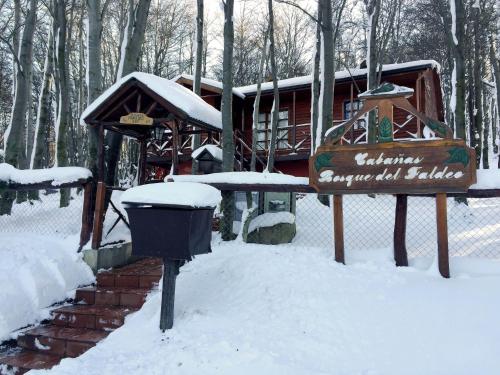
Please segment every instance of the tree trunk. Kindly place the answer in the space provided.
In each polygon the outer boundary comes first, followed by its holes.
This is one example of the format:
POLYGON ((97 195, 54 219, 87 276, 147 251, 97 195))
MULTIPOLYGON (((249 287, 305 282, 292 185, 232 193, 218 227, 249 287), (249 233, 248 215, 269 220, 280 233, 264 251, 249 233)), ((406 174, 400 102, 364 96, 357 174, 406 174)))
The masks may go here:
POLYGON ((464 54, 465 32, 465 13, 463 0, 449 0, 450 10, 451 16, 447 26, 449 44, 453 53, 454 65, 452 76, 452 102, 450 106, 453 113, 455 136, 462 139, 466 140, 466 132, 465 109, 466 104, 465 87, 465 63, 464 54))
MULTIPOLYGON (((147 19, 151 0, 140 0, 135 8, 134 3, 130 0, 129 3, 129 14, 126 31, 122 40, 120 60, 117 72, 117 80, 136 70, 138 67, 140 55, 144 38, 147 19)), ((106 156, 106 160, 107 170, 105 176, 105 181, 106 185, 110 186, 114 185, 117 165, 119 158, 122 139, 122 135, 114 132, 108 132, 106 138, 108 149, 106 156)), ((110 196, 107 196, 106 202, 109 202, 110 196)))
POLYGON ((260 108, 261 89, 261 85, 263 78, 263 72, 266 60, 267 60, 267 43, 268 31, 267 29, 264 38, 263 45, 261 54, 261 58, 259 63, 259 67, 256 92, 256 96, 254 102, 253 114, 252 137, 252 147, 251 160, 250 171, 256 171, 256 156, 258 140, 258 127, 260 108))
MULTIPOLYGON (((100 0, 87 0, 88 27, 87 54, 88 59, 87 74, 88 79, 87 86, 88 91, 87 98, 87 105, 89 105, 101 94, 102 88, 101 59, 101 47, 102 23, 101 9, 100 0)), ((97 172, 98 138, 99 132, 97 127, 88 127, 89 134, 88 165, 94 177, 97 177, 97 172)))
POLYGON ((334 40, 332 8, 332 0, 320 0, 319 3, 321 10, 322 46, 322 57, 320 66, 321 76, 320 101, 321 109, 319 116, 318 132, 320 132, 321 137, 317 143, 317 147, 322 143, 326 130, 333 125, 333 105, 334 83, 334 40))
POLYGON ((485 114, 485 118, 483 122, 482 147, 482 169, 489 169, 489 135, 490 127, 492 124, 493 119, 494 103, 488 99, 486 89, 483 93, 483 113, 485 114))
MULTIPOLYGON (((316 31, 315 50, 312 75, 313 77, 311 88, 311 156, 315 152, 320 140, 317 138, 318 124, 319 108, 320 86, 320 72, 321 48, 321 42, 322 38, 321 31, 321 26, 320 22, 316 22, 316 31)), ((321 10, 322 8, 320 3, 318 3, 317 17, 318 21, 322 19, 321 10)))
MULTIPOLYGON (((225 20, 224 27, 223 73, 223 84, 222 103, 221 107, 223 132, 222 136, 223 160, 223 171, 231 173, 234 169, 234 145, 232 115, 232 100, 233 78, 232 74, 234 35, 233 13, 234 9, 234 0, 226 0, 224 4, 224 16, 225 20)), ((223 218, 221 222, 221 236, 224 241, 235 239, 232 227, 234 215, 234 194, 231 192, 222 192, 222 202, 223 218)))
MULTIPOLYGON (((496 104, 496 115, 491 117, 496 121, 492 121, 492 142, 493 152, 498 155, 499 151, 499 147, 497 137, 498 133, 500 130, 499 124, 500 120, 500 64, 499 57, 496 52, 496 42, 494 38, 492 38, 490 44, 490 62, 492 66, 493 73, 495 82, 496 98, 495 96, 496 104)), ((499 17, 500 20, 500 14, 499 17)))
MULTIPOLYGON (((380 13, 381 0, 370 0, 369 4, 366 0, 367 7, 368 19, 367 52, 366 62, 367 66, 367 91, 376 88, 377 84, 377 66, 380 62, 377 59, 377 40, 376 40, 378 21, 380 13)), ((375 111, 370 111, 368 115, 367 142, 372 144, 377 142, 376 115, 375 111)))
POLYGON ((274 168, 275 151, 276 147, 277 130, 279 119, 279 94, 276 62, 274 38, 274 18, 272 0, 268 0, 269 24, 269 48, 271 71, 273 82, 273 92, 274 100, 271 115, 271 134, 268 151, 268 157, 266 170, 271 173, 274 168))
MULTIPOLYGON (((27 105, 29 101, 28 96, 32 94, 29 89, 29 72, 31 68, 33 51, 33 37, 35 28, 37 12, 36 13, 38 0, 30 0, 27 11, 19 49, 18 60, 18 66, 16 70, 16 84, 15 95, 10 125, 5 134, 6 141, 5 154, 5 162, 18 168, 20 150, 22 143, 23 130, 26 124, 26 119, 27 105)), ((6 214, 10 214, 15 194, 11 192, 3 192, 0 204, 0 215, 6 214)))
POLYGON ((474 144, 476 152, 476 160, 477 168, 480 168, 481 162, 483 127, 483 93, 482 70, 482 58, 480 28, 481 28, 480 21, 480 9, 477 7, 473 7, 474 23, 473 29, 474 35, 474 59, 473 63, 474 97, 474 134, 475 140, 474 144))
MULTIPOLYGON (((193 85, 193 90, 195 94, 201 96, 201 72, 202 68, 203 46, 203 33, 204 11, 204 0, 197 0, 197 7, 196 30, 196 44, 195 67, 193 85)), ((196 150, 200 145, 200 141, 201 137, 200 134, 194 134, 192 144, 192 151, 196 150)), ((192 160, 192 174, 198 174, 198 164, 193 157, 192 160)))
POLYGON ((48 167, 48 160, 45 159, 46 153, 48 146, 46 143, 49 127, 50 113, 52 109, 51 102, 51 82, 53 74, 53 65, 54 41, 52 29, 50 26, 49 31, 42 83, 42 86, 39 98, 37 120, 35 129, 34 150, 32 154, 30 165, 30 169, 38 169, 48 167))
MULTIPOLYGON (((70 119, 71 115, 70 108, 69 64, 67 48, 67 31, 66 4, 66 0, 54 0, 54 14, 55 18, 54 23, 56 40, 55 59, 55 66, 57 70, 56 85, 58 84, 59 88, 58 93, 58 110, 56 120, 56 159, 55 157, 56 166, 61 167, 67 166, 69 161, 68 142, 68 132, 70 128, 70 119)), ((61 189, 60 203, 60 207, 65 207, 69 205, 70 195, 70 189, 61 189)))
MULTIPOLYGON (((14 0, 14 26, 12 34, 12 43, 13 51, 19 56, 20 37, 21 23, 21 0, 14 0)), ((13 62, 13 93, 15 93, 17 82, 17 77, 18 63, 14 57, 13 62)))

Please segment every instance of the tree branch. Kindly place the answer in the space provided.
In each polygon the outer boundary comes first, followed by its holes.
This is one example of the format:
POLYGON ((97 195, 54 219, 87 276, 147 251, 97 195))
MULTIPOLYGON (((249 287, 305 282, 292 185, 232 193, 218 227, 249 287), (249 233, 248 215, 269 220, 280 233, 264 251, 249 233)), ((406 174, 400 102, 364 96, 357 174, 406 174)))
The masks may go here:
POLYGON ((308 16, 315 22, 321 25, 322 25, 321 21, 319 20, 314 16, 302 7, 296 3, 292 1, 288 0, 275 0, 276 2, 292 6, 300 10, 308 16))

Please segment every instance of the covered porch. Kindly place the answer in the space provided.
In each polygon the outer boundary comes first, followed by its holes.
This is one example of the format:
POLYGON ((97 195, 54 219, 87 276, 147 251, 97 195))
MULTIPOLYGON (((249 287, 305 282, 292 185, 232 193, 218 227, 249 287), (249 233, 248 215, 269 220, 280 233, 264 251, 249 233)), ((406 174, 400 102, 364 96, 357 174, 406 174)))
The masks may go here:
POLYGON ((199 134, 204 143, 210 143, 219 138, 222 130, 222 121, 220 112, 191 91, 172 81, 146 73, 134 72, 120 79, 93 102, 82 114, 81 123, 98 129, 98 169, 92 244, 92 249, 98 249, 101 243, 104 217, 106 192, 120 188, 113 186, 106 186, 104 177, 106 172, 105 163, 106 150, 105 139, 105 132, 114 132, 135 139, 139 145, 137 182, 142 185, 154 172, 154 168, 161 167, 169 170, 174 174, 178 172, 180 158, 188 140, 195 134, 199 134))

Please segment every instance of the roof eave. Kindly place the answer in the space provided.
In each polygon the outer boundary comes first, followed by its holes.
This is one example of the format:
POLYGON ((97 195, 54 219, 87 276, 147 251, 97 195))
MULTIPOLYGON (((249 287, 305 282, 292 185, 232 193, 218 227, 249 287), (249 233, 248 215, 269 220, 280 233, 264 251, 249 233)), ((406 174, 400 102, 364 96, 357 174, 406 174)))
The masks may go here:
MULTIPOLYGON (((382 77, 389 75, 398 74, 417 71, 424 70, 430 68, 435 69, 435 66, 430 62, 419 65, 392 69, 382 72, 382 77)), ((311 83, 289 86, 279 89, 280 93, 284 93, 304 89, 310 89, 311 83)), ((351 81, 353 79, 366 79, 366 73, 340 78, 335 78, 335 84, 343 83, 351 81)), ((261 94, 265 95, 274 93, 272 88, 270 89, 262 90, 261 94)), ((250 91, 244 93, 247 97, 251 97, 256 95, 256 91, 250 91)))

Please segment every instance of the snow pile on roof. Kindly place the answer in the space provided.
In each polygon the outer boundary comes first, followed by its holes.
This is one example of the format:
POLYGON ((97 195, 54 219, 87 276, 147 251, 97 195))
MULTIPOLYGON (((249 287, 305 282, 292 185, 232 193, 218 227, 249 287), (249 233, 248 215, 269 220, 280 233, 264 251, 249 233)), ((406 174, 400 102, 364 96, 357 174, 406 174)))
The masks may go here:
POLYGON ((78 241, 77 236, 73 237, 74 242, 46 236, 36 236, 27 232, 17 234, 2 233, 0 244, 0 342, 9 338, 12 331, 49 317, 50 313, 48 307, 71 296, 73 290, 82 285, 90 284, 95 280, 91 270, 76 251, 78 241))
MULTIPOLYGON (((210 86, 219 90, 223 89, 223 83, 212 79, 201 77, 201 81, 202 85, 210 86)), ((181 79, 185 79, 192 82, 194 81, 194 76, 192 75, 183 73, 183 74, 177 76, 172 79, 172 81, 176 82, 181 79)), ((245 98, 245 95, 237 88, 233 88, 233 94, 243 99, 245 98)))
POLYGON ((248 233, 252 232, 259 228, 267 227, 271 227, 278 224, 282 223, 291 224, 295 223, 295 215, 289 212, 267 212, 256 217, 251 221, 248 229, 248 233))
POLYGON ((120 79, 102 94, 92 103, 85 109, 80 118, 80 124, 85 125, 84 119, 88 116, 110 97, 114 92, 118 90, 127 82, 132 79, 135 79, 142 83, 161 97, 185 113, 191 118, 216 128, 222 129, 222 118, 220 112, 191 91, 184 87, 168 79, 162 78, 151 74, 139 72, 133 72, 120 79))
POLYGON ((0 180, 8 183, 23 184, 34 184, 48 181, 52 181, 52 186, 58 186, 67 183, 75 182, 81 179, 87 179, 92 177, 91 171, 85 168, 79 167, 57 167, 45 169, 20 170, 7 163, 0 163, 0 180))
POLYGON ((471 186, 470 189, 500 189, 500 169, 477 169, 477 183, 471 186))
POLYGON ((275 173, 247 172, 222 172, 220 173, 216 173, 201 175, 170 175, 165 178, 165 180, 173 179, 175 181, 207 183, 249 184, 265 184, 288 185, 308 185, 309 181, 308 177, 298 177, 290 175, 275 173))
POLYGON ((192 153, 192 158, 195 159, 205 151, 209 152, 215 159, 222 161, 223 157, 222 149, 216 145, 208 144, 209 145, 205 145, 198 148, 193 152, 192 153))
POLYGON ((368 90, 358 95, 358 98, 362 98, 373 97, 393 95, 403 96, 412 95, 414 92, 414 89, 386 82, 384 82, 376 88, 371 90, 368 90))
POLYGON ((168 205, 194 207, 216 207, 222 199, 220 191, 208 185, 196 183, 184 182, 168 182, 166 183, 157 183, 138 186, 127 190, 121 196, 121 204, 127 204, 168 205))
MULTIPOLYGON (((433 60, 419 60, 405 63, 391 64, 387 64, 383 65, 383 72, 388 72, 401 69, 415 68, 427 66, 440 70, 440 64, 433 60)), ((282 89, 305 85, 310 85, 312 82, 312 75, 308 75, 304 76, 280 80, 278 82, 278 87, 282 89)), ((352 69, 335 72, 335 80, 349 79, 351 76, 357 78, 367 75, 367 69, 354 68, 352 69)), ((253 84, 247 86, 237 87, 238 90, 244 94, 251 94, 256 92, 257 84, 253 84)), ((262 91, 271 90, 273 89, 273 82, 264 82, 261 86, 262 91)))

